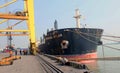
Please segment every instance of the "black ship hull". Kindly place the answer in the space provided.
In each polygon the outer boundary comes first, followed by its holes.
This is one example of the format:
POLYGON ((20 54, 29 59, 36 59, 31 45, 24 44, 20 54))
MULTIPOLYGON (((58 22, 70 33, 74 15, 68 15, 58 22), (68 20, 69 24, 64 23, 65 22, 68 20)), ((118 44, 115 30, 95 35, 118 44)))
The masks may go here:
POLYGON ((96 55, 97 45, 99 45, 103 43, 100 40, 101 36, 103 32, 103 30, 102 29, 86 28, 67 28, 65 29, 61 29, 48 32, 47 35, 44 36, 45 40, 45 43, 40 45, 39 47, 42 52, 46 54, 61 56, 63 56, 67 58, 76 58, 81 57, 79 58, 83 58, 87 57, 85 58, 91 57, 89 58, 94 58, 96 57, 95 53, 96 55))

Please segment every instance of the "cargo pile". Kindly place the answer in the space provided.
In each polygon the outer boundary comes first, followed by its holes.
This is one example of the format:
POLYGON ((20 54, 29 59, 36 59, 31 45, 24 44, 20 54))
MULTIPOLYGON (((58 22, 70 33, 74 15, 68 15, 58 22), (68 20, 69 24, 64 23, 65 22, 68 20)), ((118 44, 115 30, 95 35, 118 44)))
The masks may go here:
POLYGON ((16 56, 12 56, 11 52, 9 57, 2 58, 2 60, 0 62, 0 66, 8 65, 12 65, 14 60, 21 59, 21 56, 17 56, 16 54, 16 56))

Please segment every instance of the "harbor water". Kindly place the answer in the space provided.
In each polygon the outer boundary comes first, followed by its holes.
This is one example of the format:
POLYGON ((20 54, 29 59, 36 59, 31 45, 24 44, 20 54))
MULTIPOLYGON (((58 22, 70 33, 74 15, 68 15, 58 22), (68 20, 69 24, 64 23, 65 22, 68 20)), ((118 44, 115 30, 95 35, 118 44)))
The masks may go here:
MULTIPOLYGON (((87 64, 90 69, 95 73, 120 73, 120 60, 116 60, 112 59, 114 60, 98 60, 94 62, 90 63, 87 64)), ((97 49, 97 53, 98 57, 101 57, 99 58, 104 57, 120 57, 120 50, 113 49, 105 47, 99 46, 97 49)), ((111 46, 112 47, 120 49, 118 48, 120 48, 120 44, 109 44, 106 46, 111 46)))

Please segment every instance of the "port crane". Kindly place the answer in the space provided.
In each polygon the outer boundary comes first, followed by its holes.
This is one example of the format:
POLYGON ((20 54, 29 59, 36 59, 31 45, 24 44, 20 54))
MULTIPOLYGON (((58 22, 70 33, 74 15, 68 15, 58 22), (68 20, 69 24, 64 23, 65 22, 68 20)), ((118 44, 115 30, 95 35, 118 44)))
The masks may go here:
MULTIPOLYGON (((29 36, 30 46, 30 52, 35 55, 36 55, 37 50, 36 45, 35 31, 34 20, 34 0, 23 0, 24 2, 23 6, 24 4, 24 11, 20 11, 15 13, 0 13, 0 20, 1 18, 0 23, 1 24, 9 20, 16 20, 20 21, 15 24, 5 29, 0 30, 0 36, 11 36, 9 35, 14 36, 29 36), (11 28, 17 25, 23 21, 27 21, 26 22, 28 29, 26 30, 16 29, 18 30, 12 30, 11 28), (6 32, 17 32, 17 34, 11 34, 13 33, 9 34, 6 34, 6 32)), ((0 5, 0 9, 8 6, 18 1, 19 0, 11 0, 11 1, 6 3, 2 5, 0 5)))

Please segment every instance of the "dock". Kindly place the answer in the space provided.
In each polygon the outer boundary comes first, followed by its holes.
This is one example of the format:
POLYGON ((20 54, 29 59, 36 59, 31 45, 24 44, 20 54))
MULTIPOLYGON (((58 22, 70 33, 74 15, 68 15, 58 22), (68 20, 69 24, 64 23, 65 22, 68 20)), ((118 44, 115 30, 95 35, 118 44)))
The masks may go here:
MULTIPOLYGON (((42 61, 40 61, 38 56, 30 55, 21 55, 21 59, 15 60, 12 65, 0 66, 0 72, 3 73, 9 73, 7 72, 12 73, 47 73, 44 69, 40 63, 42 61)), ((40 55, 40 57, 41 57, 46 61, 50 63, 62 71, 63 72, 57 72, 60 73, 87 73, 85 72, 89 70, 84 69, 80 69, 72 67, 73 66, 68 66, 64 65, 64 66, 59 64, 59 63, 56 62, 56 60, 53 60, 43 55, 40 55)), ((0 53, 0 59, 4 57, 6 57, 10 54, 4 53, 0 53)))
MULTIPOLYGON (((27 55, 29 56, 21 56, 21 59, 17 60, 14 61, 12 65, 0 66, 0 72, 3 73, 9 73, 7 72, 12 73, 42 73, 42 71, 40 67, 39 63, 36 58, 36 57, 32 55, 27 55)), ((2 58, 7 56, 9 55, 5 53, 1 53, 3 54, 0 54, 0 58, 2 58)))

